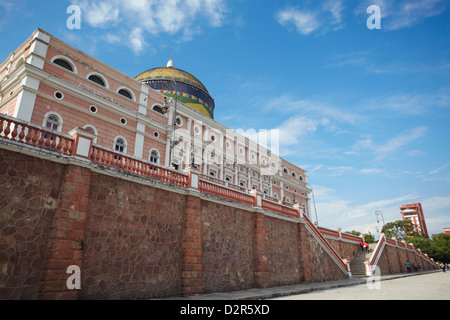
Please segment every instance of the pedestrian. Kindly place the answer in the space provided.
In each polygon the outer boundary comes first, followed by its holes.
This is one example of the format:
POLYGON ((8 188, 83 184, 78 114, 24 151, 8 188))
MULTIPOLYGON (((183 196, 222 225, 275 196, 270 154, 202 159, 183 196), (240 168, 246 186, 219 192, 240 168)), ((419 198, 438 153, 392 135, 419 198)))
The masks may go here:
POLYGON ((421 266, 419 262, 418 266, 418 270, 420 273, 421 269, 421 266))
POLYGON ((365 253, 367 254, 369 251, 369 244, 366 242, 364 242, 365 253))
POLYGON ((406 261, 405 263, 407 271, 407 273, 411 273, 410 265, 409 261, 406 261))
POLYGON ((445 265, 444 263, 442 268, 444 273, 445 273, 446 269, 446 263, 445 265))
POLYGON ((364 249, 364 244, 362 240, 360 242, 361 251, 365 250, 364 249))

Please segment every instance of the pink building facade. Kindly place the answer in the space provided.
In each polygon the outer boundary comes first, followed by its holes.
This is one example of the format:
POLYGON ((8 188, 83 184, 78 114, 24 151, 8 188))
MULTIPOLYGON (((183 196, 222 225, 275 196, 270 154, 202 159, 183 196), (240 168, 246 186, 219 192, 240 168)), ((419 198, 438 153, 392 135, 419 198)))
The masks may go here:
MULTIPOLYGON (((204 177, 213 182, 247 192, 253 189, 260 190, 264 197, 274 201, 284 198, 287 205, 298 203, 309 217, 308 197, 311 190, 308 186, 306 171, 284 160, 270 150, 221 124, 213 119, 213 100, 208 101, 209 112, 202 112, 201 104, 191 104, 188 95, 176 86, 172 90, 155 90, 142 78, 128 76, 58 39, 41 29, 37 30, 0 65, 0 113, 66 135, 77 127, 86 130, 93 135, 94 143, 97 147, 116 152, 172 170, 181 171, 194 164, 204 177)), ((166 67, 157 70, 164 79, 174 69, 172 60, 166 67)), ((180 79, 195 88, 196 78, 189 74, 193 82, 188 83, 188 79, 180 79)), ((202 87, 202 94, 209 97, 206 88, 202 87)))

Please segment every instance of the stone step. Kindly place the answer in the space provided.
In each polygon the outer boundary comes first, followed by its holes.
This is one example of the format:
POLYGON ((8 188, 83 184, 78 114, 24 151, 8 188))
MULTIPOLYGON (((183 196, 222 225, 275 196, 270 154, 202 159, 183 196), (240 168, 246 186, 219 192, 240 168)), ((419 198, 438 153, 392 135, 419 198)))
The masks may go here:
POLYGON ((369 260, 371 256, 371 252, 370 254, 366 254, 365 251, 360 250, 351 265, 350 267, 351 269, 352 276, 363 278, 363 277, 367 277, 365 267, 364 261, 369 260))

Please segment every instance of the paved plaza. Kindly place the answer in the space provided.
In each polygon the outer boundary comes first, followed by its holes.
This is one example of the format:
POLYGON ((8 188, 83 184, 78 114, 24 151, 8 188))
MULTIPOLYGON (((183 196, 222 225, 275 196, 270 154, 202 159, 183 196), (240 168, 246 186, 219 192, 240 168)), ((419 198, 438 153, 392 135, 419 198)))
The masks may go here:
POLYGON ((336 288, 324 290, 319 290, 308 293, 286 296, 273 299, 276 300, 367 300, 450 300, 450 272, 445 272, 436 272, 424 274, 416 274, 413 276, 401 277, 393 279, 381 281, 377 284, 368 285, 364 284, 336 288))
POLYGON ((441 271, 427 271, 418 273, 385 275, 381 277, 379 282, 370 282, 368 286, 367 278, 361 278, 353 277, 349 279, 325 282, 310 283, 258 289, 254 288, 240 291, 212 293, 185 297, 174 297, 162 299, 163 300, 188 300, 192 301, 219 300, 303 300, 406 300, 450 300, 450 270, 444 273, 441 271))

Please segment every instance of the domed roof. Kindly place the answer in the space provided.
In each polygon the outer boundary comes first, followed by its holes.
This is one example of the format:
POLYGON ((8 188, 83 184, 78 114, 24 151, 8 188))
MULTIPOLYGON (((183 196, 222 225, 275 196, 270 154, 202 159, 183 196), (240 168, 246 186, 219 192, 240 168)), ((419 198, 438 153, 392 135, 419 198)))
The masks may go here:
POLYGON ((136 77, 135 79, 139 81, 151 80, 160 79, 165 79, 178 81, 182 81, 196 86, 203 90, 203 91, 208 92, 205 86, 195 77, 191 74, 185 71, 172 67, 158 67, 160 68, 155 68, 145 71, 136 77))
POLYGON ((213 118, 215 105, 205 86, 193 75, 183 70, 174 67, 174 64, 171 58, 168 62, 166 67, 162 67, 150 69, 138 75, 135 79, 150 86, 155 90, 172 97, 176 96, 179 101, 196 110, 212 118, 213 118))

